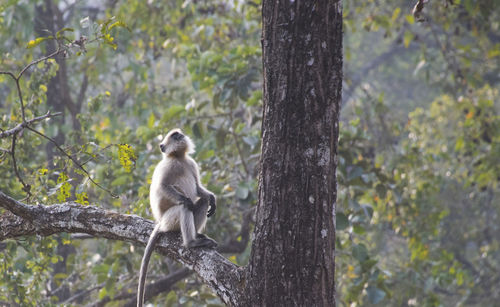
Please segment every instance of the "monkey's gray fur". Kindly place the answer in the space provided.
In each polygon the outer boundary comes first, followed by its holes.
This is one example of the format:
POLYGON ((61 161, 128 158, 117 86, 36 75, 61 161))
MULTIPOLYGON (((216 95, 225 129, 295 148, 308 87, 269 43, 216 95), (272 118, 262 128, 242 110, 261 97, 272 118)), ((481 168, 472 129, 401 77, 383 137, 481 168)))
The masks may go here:
POLYGON ((191 248, 199 247, 214 248, 218 245, 214 240, 200 233, 205 226, 206 219, 214 214, 216 208, 215 195, 203 187, 199 179, 199 170, 197 164, 189 155, 194 152, 194 146, 191 140, 178 129, 174 129, 168 133, 160 145, 163 157, 154 170, 150 191, 150 203, 152 212, 155 219, 156 225, 151 235, 145 250, 140 269, 137 302, 138 307, 143 307, 145 282, 147 271, 147 266, 160 232, 173 231, 181 231, 184 246, 191 248))

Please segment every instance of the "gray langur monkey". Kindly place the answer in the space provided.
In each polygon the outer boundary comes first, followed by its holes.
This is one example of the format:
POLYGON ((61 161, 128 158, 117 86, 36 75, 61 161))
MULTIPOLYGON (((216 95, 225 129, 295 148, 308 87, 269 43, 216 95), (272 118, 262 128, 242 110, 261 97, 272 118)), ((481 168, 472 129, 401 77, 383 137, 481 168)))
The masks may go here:
POLYGON ((142 307, 144 302, 146 274, 149 261, 160 232, 173 231, 181 231, 184 246, 191 248, 199 247, 214 248, 218 245, 214 240, 199 232, 204 228, 207 218, 214 214, 216 208, 215 195, 200 184, 198 165, 189 155, 194 152, 194 145, 188 136, 184 135, 179 129, 174 129, 168 133, 159 146, 163 157, 156 167, 154 171, 150 188, 150 203, 152 212, 156 222, 156 226, 151 234, 145 250, 140 269, 137 300, 137 306, 142 307))

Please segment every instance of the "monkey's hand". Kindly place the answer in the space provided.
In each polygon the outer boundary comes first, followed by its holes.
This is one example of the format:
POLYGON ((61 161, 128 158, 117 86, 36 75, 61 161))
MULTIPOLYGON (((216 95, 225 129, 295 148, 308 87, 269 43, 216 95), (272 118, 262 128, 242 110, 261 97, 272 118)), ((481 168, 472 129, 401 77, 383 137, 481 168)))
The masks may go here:
POLYGON ((212 193, 209 197, 209 207, 210 205, 207 215, 207 217, 210 217, 215 214, 216 206, 215 196, 212 193))
POLYGON ((189 210, 193 212, 195 210, 195 206, 193 202, 188 197, 182 196, 180 198, 179 204, 184 206, 189 210))

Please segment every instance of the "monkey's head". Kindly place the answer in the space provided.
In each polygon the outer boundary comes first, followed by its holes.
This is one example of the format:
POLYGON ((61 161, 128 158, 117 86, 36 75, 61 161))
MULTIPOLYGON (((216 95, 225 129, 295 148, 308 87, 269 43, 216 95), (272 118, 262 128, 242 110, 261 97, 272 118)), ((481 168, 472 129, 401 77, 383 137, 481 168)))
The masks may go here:
POLYGON ((162 151, 163 155, 173 157, 182 157, 188 154, 194 153, 194 145, 191 140, 187 135, 183 134, 180 129, 173 129, 168 133, 159 146, 161 151, 162 151))

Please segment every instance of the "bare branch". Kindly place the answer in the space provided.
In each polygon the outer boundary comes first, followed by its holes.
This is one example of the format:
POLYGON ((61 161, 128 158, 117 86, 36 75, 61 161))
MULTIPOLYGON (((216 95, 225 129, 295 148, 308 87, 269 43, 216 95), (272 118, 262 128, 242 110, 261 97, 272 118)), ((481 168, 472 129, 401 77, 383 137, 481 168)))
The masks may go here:
POLYGON ((23 186, 23 191, 24 191, 30 196, 31 196, 31 192, 30 191, 31 187, 29 184, 25 183, 19 172, 15 155, 16 135, 14 134, 12 139, 12 143, 10 152, 13 164, 13 168, 16 176, 23 186))
POLYGON ((16 77, 12 72, 8 71, 0 71, 0 75, 1 74, 9 75, 14 81, 16 81, 16 77))
MULTIPOLYGON (((84 206, 71 202, 47 206, 43 205, 27 205, 12 198, 0 191, 0 206, 19 216, 14 218, 11 214, 0 215, 0 241, 5 239, 19 236, 36 234, 46 236, 61 232, 74 233, 86 233, 98 237, 129 242, 140 245, 146 245, 150 234, 153 229, 153 222, 134 215, 121 214, 94 206, 84 206), (4 225, 18 225, 17 228, 4 225)), ((245 284, 244 279, 244 269, 232 263, 216 251, 201 248, 197 249, 187 249, 182 246, 182 241, 178 233, 163 233, 157 245, 156 251, 181 263, 196 272, 205 283, 211 287, 226 304, 235 305, 243 294, 245 284)))
POLYGON ((24 106, 20 84, 20 79, 26 70, 32 66, 38 63, 48 59, 56 56, 60 53, 65 51, 65 49, 61 49, 60 45, 57 50, 54 52, 50 54, 39 59, 33 61, 22 69, 20 73, 16 76, 11 72, 7 71, 0 71, 0 74, 5 74, 11 76, 11 78, 15 81, 18 95, 20 103, 23 123, 26 122, 24 106))
POLYGON ((82 297, 88 297, 91 292, 102 289, 105 285, 105 282, 103 282, 103 283, 85 290, 79 292, 69 298, 61 303, 61 305, 65 305, 70 303, 76 301, 82 297))
POLYGON ((0 139, 3 138, 8 137, 22 131, 22 130, 35 123, 43 120, 49 118, 61 115, 63 113, 59 112, 51 114, 49 110, 45 115, 39 116, 24 122, 20 123, 16 126, 13 128, 7 130, 0 133, 0 139))
POLYGON ((51 58, 54 57, 63 52, 67 50, 60 47, 62 46, 59 45, 57 50, 52 53, 48 55, 33 61, 31 63, 24 67, 15 79, 16 79, 17 82, 22 76, 27 69, 34 65, 51 58))

